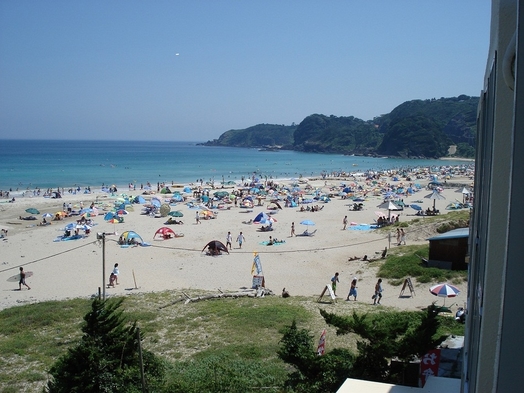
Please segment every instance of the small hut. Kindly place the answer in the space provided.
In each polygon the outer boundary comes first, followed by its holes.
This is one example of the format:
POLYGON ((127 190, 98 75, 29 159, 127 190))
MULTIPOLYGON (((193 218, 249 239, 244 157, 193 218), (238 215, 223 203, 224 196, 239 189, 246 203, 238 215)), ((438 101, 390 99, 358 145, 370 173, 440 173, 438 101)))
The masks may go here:
POLYGON ((469 237, 469 228, 458 228, 427 239, 429 242, 429 255, 428 266, 452 270, 467 270, 468 241, 469 237))

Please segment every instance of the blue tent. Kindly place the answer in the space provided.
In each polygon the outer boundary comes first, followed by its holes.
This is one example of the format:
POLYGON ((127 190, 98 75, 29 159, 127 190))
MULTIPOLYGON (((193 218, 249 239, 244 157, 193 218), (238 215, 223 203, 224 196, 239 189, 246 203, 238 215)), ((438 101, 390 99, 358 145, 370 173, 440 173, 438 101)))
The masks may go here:
POLYGON ((133 203, 141 204, 145 204, 146 202, 146 201, 143 197, 139 195, 140 196, 136 196, 133 200, 133 203))

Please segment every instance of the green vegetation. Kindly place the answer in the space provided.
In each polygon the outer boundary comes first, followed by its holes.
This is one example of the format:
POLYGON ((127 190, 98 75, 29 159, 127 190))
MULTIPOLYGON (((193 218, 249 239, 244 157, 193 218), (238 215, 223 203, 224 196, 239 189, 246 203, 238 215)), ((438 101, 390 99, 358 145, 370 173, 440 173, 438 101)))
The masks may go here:
POLYGON ((123 298, 115 300, 103 300, 96 299, 92 301, 91 310, 85 315, 82 329, 83 335, 79 342, 71 348, 54 363, 49 372, 51 377, 48 382, 46 391, 51 393, 94 392, 142 392, 141 363, 143 358, 143 371, 148 383, 148 388, 152 391, 156 391, 163 386, 164 367, 154 354, 146 350, 139 353, 139 348, 142 338, 137 327, 136 322, 128 323, 121 309, 123 298))
MULTIPOLYGON (((176 293, 167 291, 159 293, 136 294, 125 297, 125 320, 110 318, 111 312, 97 312, 93 315, 92 300, 78 299, 56 302, 46 302, 16 307, 0 311, 0 349, 2 353, 0 377, 0 392, 40 392, 51 377, 49 371, 55 375, 67 363, 68 355, 81 349, 111 359, 109 348, 120 338, 125 341, 133 335, 135 321, 140 330, 144 352, 154 355, 150 363, 165 369, 165 379, 158 374, 147 376, 147 386, 155 386, 156 392, 244 392, 253 390, 284 391, 285 383, 289 392, 314 391, 315 386, 336 386, 344 378, 358 354, 354 334, 331 338, 328 353, 318 358, 301 371, 316 376, 304 385, 301 377, 293 382, 296 369, 289 361, 294 354, 282 352, 282 346, 292 321, 296 321, 296 329, 311 330, 309 346, 314 353, 319 333, 327 326, 318 309, 332 310, 333 305, 315 302, 316 298, 293 297, 285 299, 278 297, 226 299, 189 303, 175 302, 179 297, 176 293), (119 333, 114 341, 98 342, 94 351, 90 337, 105 326, 114 326, 119 333), (161 359, 161 364, 153 363, 155 358, 161 359)), ((357 310, 372 315, 385 312, 362 302, 357 310)), ((464 325, 455 323, 438 332, 459 334, 464 325)), ((111 306, 118 316, 119 299, 111 299, 111 306)), ((135 355, 129 355, 130 369, 136 370, 135 355)), ((337 312, 351 313, 355 308, 337 307, 337 312)), ((190 296, 201 294, 195 290, 190 296)))
POLYGON ((254 147, 261 147, 266 146, 271 147, 292 145, 293 141, 293 134, 297 126, 291 126, 267 124, 259 124, 245 129, 225 131, 218 139, 206 142, 205 145, 212 146, 254 147))
POLYGON ((327 116, 316 114, 306 117, 299 125, 294 134, 294 144, 293 149, 302 151, 313 152, 321 152, 353 154, 372 154, 380 143, 382 137, 378 132, 372 122, 368 122, 352 117, 345 117, 327 116))
POLYGON ((422 258, 427 259, 429 252, 429 246, 405 246, 393 250, 388 256, 385 262, 381 265, 377 274, 381 277, 388 279, 388 282, 393 285, 401 285, 407 277, 415 278, 418 282, 423 283, 438 281, 438 282, 447 281, 454 283, 461 283, 467 279, 467 271, 457 271, 425 267, 422 258))
POLYGON ((229 130, 213 141, 209 141, 204 145, 246 147, 279 146, 286 149, 311 152, 368 155, 386 155, 390 156, 435 158, 447 156, 450 145, 456 145, 456 151, 452 156, 472 158, 475 156, 476 133, 476 117, 479 98, 462 95, 458 97, 406 101, 388 113, 367 121, 350 116, 346 117, 328 116, 320 114, 309 115, 297 126, 262 124, 239 130, 229 130))
POLYGON ((349 373, 351 377, 362 379, 393 383, 404 383, 404 370, 394 371, 390 363, 391 358, 398 358, 407 367, 409 361, 419 358, 442 342, 449 335, 449 331, 440 324, 443 318, 439 316, 440 309, 432 304, 425 311, 417 312, 382 312, 371 314, 359 314, 355 312, 350 316, 341 316, 321 310, 321 314, 328 324, 337 328, 337 335, 343 335, 351 333, 358 335, 357 343, 358 353, 352 369, 349 373))

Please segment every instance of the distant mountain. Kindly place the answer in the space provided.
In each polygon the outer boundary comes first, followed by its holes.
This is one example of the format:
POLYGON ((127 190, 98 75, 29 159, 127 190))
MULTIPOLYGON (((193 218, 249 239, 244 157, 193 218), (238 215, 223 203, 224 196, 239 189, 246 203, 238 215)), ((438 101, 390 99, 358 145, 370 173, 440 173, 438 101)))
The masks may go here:
POLYGON ((249 147, 276 147, 289 146, 293 144, 293 135, 297 127, 293 125, 292 126, 265 124, 260 124, 244 129, 226 131, 217 139, 204 143, 204 145, 211 146, 249 147))
POLYGON ((350 154, 373 154, 382 141, 382 135, 380 135, 372 121, 366 121, 353 117, 344 117, 328 116, 316 114, 307 117, 300 123, 294 133, 294 138, 293 149, 296 150, 310 152, 320 152, 350 154))
POLYGON ((351 116, 347 117, 327 116, 320 114, 309 115, 297 126, 262 124, 239 130, 229 130, 213 141, 208 141, 203 145, 245 147, 276 147, 298 151, 347 154, 435 158, 447 156, 451 145, 456 147, 455 156, 466 157, 474 157, 476 138, 476 117, 479 98, 462 95, 458 97, 407 101, 400 105, 387 114, 365 121, 351 116))
POLYGON ((403 103, 388 114, 377 120, 380 124, 379 131, 385 136, 376 152, 382 155, 403 156, 410 157, 414 156, 433 157, 439 157, 446 156, 450 145, 457 145, 463 156, 468 155, 473 157, 476 140, 476 117, 479 98, 462 95, 455 98, 445 98, 425 100, 414 100, 403 103), (465 154, 468 150, 470 154, 465 154))

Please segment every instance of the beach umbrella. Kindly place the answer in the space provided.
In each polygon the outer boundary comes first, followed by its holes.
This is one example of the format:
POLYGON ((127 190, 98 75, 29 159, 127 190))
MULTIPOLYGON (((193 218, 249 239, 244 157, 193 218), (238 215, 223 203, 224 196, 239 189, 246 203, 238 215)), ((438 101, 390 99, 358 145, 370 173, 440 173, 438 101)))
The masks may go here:
POLYGON ((183 213, 180 211, 172 211, 168 213, 169 216, 174 217, 183 217, 183 213))
POLYGON ((151 200, 151 204, 156 207, 159 208, 161 205, 162 204, 160 199, 156 197, 153 197, 151 200))
POLYGON ((301 225, 312 226, 316 225, 315 224, 312 220, 304 220, 300 222, 301 225))
POLYGON ((116 214, 113 212, 109 212, 104 215, 104 220, 107 221, 111 220, 111 219, 115 218, 116 214))
POLYGON ((27 213, 32 214, 40 214, 40 211, 38 209, 34 208, 29 208, 25 210, 27 213))
POLYGON ((169 205, 167 204, 162 204, 160 207, 160 213, 161 217, 166 217, 170 211, 171 209, 169 205))
POLYGON ((75 223, 70 223, 66 225, 64 229, 67 230, 71 230, 75 228, 75 223))
POLYGON ((422 207, 416 204, 410 204, 409 206, 415 210, 420 211, 422 210, 422 207))
POLYGON ((191 193, 192 191, 192 189, 188 186, 187 186, 183 188, 183 192, 186 193, 191 193))
POLYGON ((52 218, 53 216, 53 215, 49 213, 45 213, 41 216, 44 218, 52 218))
POLYGON ((431 287, 430 286, 429 292, 438 297, 449 298, 457 296, 460 292, 458 288, 453 285, 445 283, 441 283, 443 284, 438 284, 431 287))
POLYGON ((121 220, 116 217, 113 218, 109 220, 106 221, 113 224, 124 222, 122 221, 124 220, 121 220))
POLYGON ((427 198, 433 200, 433 208, 435 208, 436 199, 437 200, 445 200, 446 198, 435 189, 433 189, 432 193, 425 196, 424 198, 427 198))

